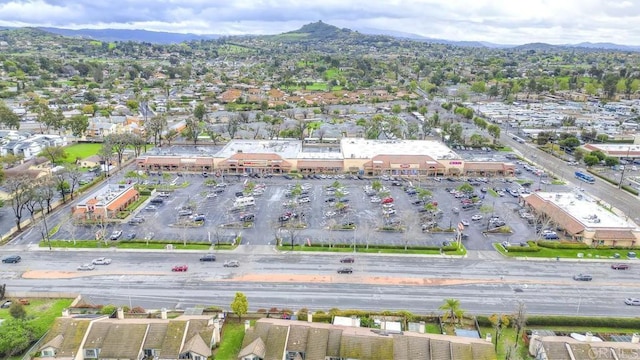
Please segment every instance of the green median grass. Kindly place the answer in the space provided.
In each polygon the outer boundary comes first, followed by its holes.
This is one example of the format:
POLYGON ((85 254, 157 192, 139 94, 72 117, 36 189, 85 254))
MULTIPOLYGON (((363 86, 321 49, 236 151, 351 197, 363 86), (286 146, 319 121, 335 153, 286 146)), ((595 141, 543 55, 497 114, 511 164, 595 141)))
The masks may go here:
MULTIPOLYGON (((105 241, 85 240, 79 240, 75 241, 67 240, 51 240, 51 248, 87 249, 114 248, 123 249, 133 249, 164 250, 169 242, 150 241, 148 244, 144 241, 126 242, 111 241, 105 244, 105 241)), ((210 249, 211 245, 207 243, 200 243, 194 244, 188 243, 185 245, 172 242, 174 250, 201 250, 205 251, 210 249)), ((215 250, 231 250, 236 247, 226 244, 218 246, 214 245, 215 250)), ((50 245, 45 241, 40 241, 39 247, 46 248, 50 245)))

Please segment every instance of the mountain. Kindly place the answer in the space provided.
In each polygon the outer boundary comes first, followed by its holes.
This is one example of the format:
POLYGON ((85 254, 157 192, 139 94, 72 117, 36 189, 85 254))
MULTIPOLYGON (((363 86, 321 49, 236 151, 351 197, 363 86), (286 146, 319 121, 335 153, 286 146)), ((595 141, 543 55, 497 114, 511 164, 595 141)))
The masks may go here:
POLYGON ((221 37, 218 35, 204 35, 188 34, 142 30, 104 29, 80 29, 76 30, 50 27, 40 27, 41 30, 60 35, 70 37, 77 37, 108 42, 116 41, 127 42, 125 41, 144 42, 162 44, 171 44, 199 40, 215 39, 221 37))
POLYGON ((514 45, 495 44, 495 43, 476 41, 457 41, 433 38, 423 36, 416 34, 397 31, 371 28, 358 28, 354 29, 363 34, 372 35, 383 35, 390 36, 395 38, 404 39, 450 45, 465 47, 475 47, 498 48, 505 48, 514 47, 514 45))
POLYGON ((594 49, 610 50, 625 51, 640 51, 640 46, 621 45, 619 44, 604 42, 595 43, 587 42, 583 42, 577 44, 571 45, 567 45, 569 46, 585 48, 594 49))
POLYGON ((355 32, 346 28, 341 29, 335 26, 327 24, 321 21, 311 23, 304 25, 299 29, 287 32, 275 36, 279 38, 297 40, 322 40, 335 39, 341 37, 346 37, 356 33, 355 32))

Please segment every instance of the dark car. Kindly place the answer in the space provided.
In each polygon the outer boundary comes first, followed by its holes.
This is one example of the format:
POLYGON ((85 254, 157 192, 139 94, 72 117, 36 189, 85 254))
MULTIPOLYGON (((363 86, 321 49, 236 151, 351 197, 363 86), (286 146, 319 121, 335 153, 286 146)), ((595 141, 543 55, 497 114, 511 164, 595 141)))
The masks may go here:
POLYGON ((583 274, 578 274, 573 276, 573 279, 577 281, 590 281, 592 280, 592 276, 591 275, 583 274))
POLYGON ((134 232, 127 234, 126 238, 127 240, 131 240, 135 239, 136 235, 136 233, 132 233, 134 232))
POLYGON ((241 216, 240 217, 240 221, 247 222, 253 222, 255 219, 255 215, 253 214, 245 214, 241 216))
POLYGON ((216 256, 213 254, 207 254, 203 256, 199 259, 202 262, 209 262, 216 261, 216 256))
POLYGON ((163 204, 164 200, 160 198, 155 198, 149 201, 151 202, 149 203, 157 205, 162 204, 163 204))
POLYGON ((343 274, 351 274, 353 271, 354 270, 350 267, 342 267, 337 270, 338 273, 343 274))
POLYGON ((21 257, 17 255, 11 255, 7 257, 6 257, 1 261, 4 263, 18 263, 21 261, 21 257))
POLYGON ((611 267, 612 269, 617 270, 625 270, 629 269, 629 265, 628 264, 624 264, 621 263, 617 264, 612 264, 611 267))
POLYGON ((354 257, 350 256, 347 256, 340 259, 341 264, 342 263, 354 263, 355 261, 354 257))

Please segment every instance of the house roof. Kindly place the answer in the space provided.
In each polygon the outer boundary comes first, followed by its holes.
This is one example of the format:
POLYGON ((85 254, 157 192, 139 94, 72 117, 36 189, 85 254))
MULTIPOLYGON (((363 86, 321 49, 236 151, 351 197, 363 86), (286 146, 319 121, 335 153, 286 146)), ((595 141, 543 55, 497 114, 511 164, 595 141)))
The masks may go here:
POLYGON ((148 324, 124 324, 110 322, 108 331, 100 348, 100 358, 123 359, 135 359, 139 357, 140 348, 147 330, 148 324))
MULTIPOLYGON (((62 341, 57 349, 57 357, 73 357, 77 352, 85 333, 89 326, 91 320, 87 319, 63 318, 58 318, 56 320, 47 334, 43 342, 45 345, 60 335, 62 336, 62 341)), ((41 351, 44 347, 40 347, 41 351)))
POLYGON ((208 358, 212 354, 210 346, 209 346, 198 333, 190 338, 187 339, 181 353, 194 353, 208 358))
POLYGON ((265 342, 266 347, 266 351, 264 360, 278 360, 282 359, 282 355, 285 349, 286 342, 289 328, 286 326, 278 325, 269 327, 268 335, 265 342))
POLYGON ((41 346, 41 349, 45 349, 50 347, 55 349, 59 349, 61 346, 64 339, 62 335, 61 334, 57 334, 54 338, 45 343, 41 346))
POLYGON ((152 323, 149 327, 145 341, 142 348, 149 349, 160 349, 166 335, 168 324, 164 323, 152 323))
POLYGON ((185 330, 187 325, 187 321, 175 320, 171 320, 168 325, 167 328, 160 352, 160 356, 163 358, 178 358, 185 330))
POLYGON ((238 358, 243 358, 249 355, 256 355, 263 360, 266 356, 265 345, 261 338, 257 337, 248 345, 242 349, 238 355, 238 358))
MULTIPOLYGON (((247 330, 241 354, 251 354, 257 340, 269 338, 274 341, 274 334, 283 335, 288 328, 286 350, 305 353, 307 360, 323 359, 329 357, 369 359, 428 360, 496 360, 496 355, 492 344, 480 339, 466 338, 434 334, 426 334, 407 332, 396 334, 381 334, 368 328, 340 326, 322 323, 309 323, 278 319, 259 319, 254 328, 247 330), (302 348, 304 342, 305 332, 302 328, 306 328, 306 346, 302 348)), ((264 359, 282 359, 284 348, 280 347, 275 351, 269 348, 271 342, 265 341, 266 350, 264 359)), ((279 341, 274 342, 279 345, 279 341)))

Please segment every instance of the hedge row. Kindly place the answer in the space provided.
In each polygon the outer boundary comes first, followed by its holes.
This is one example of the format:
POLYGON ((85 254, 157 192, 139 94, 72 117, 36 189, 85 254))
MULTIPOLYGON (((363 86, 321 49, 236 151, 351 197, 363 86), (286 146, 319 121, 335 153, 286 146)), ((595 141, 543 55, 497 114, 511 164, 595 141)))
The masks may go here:
POLYGON ((527 319, 527 327, 538 326, 570 326, 593 327, 611 327, 629 329, 640 329, 640 318, 624 318, 602 317, 582 317, 560 316, 529 316, 527 319))
POLYGON ((536 242, 538 246, 552 249, 588 249, 591 247, 584 243, 573 242, 551 241, 541 241, 536 242))
POLYGON ((506 249, 509 252, 539 252, 540 250, 540 248, 536 246, 537 247, 527 246, 529 247, 517 246, 507 246, 506 249))
POLYGON ((604 180, 612 184, 617 186, 618 184, 617 182, 591 169, 588 169, 587 171, 592 174, 598 177, 599 178, 604 180))
POLYGON ((637 196, 638 194, 639 196, 640 192, 628 185, 622 185, 621 188, 630 193, 637 196))
MULTIPOLYGON (((442 249, 444 251, 456 251, 458 250, 457 246, 453 245, 447 246, 407 246, 407 250, 438 250, 442 249)), ((404 245, 399 245, 382 244, 378 245, 369 245, 368 249, 397 249, 402 250, 406 249, 404 245)), ((354 244, 342 243, 338 243, 336 244, 331 244, 331 247, 336 248, 352 248, 354 244)), ((356 245, 356 249, 367 249, 367 246, 362 244, 356 245)), ((321 247, 325 246, 324 244, 312 243, 311 244, 312 247, 321 247)))

